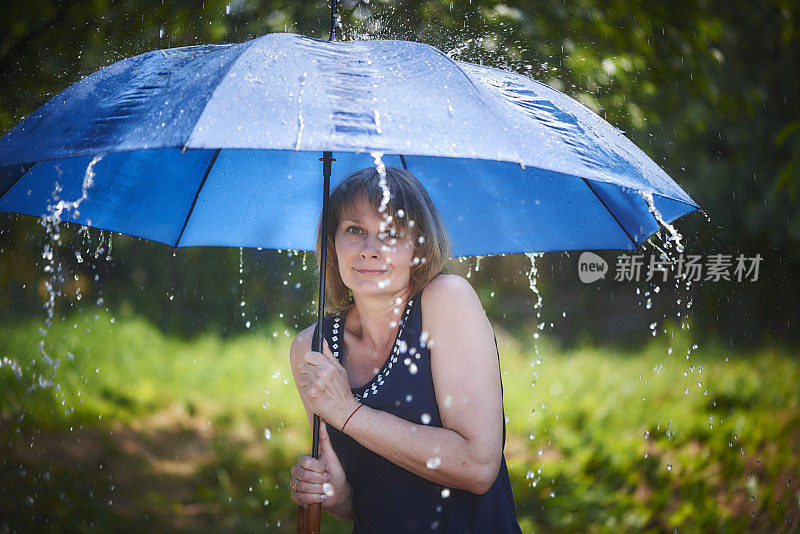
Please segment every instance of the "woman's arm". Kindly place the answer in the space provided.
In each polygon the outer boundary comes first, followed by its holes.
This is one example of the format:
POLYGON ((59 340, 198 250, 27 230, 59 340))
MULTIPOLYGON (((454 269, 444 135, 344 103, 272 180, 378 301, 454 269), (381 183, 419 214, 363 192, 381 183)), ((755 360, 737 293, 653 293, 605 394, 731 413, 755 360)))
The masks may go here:
MULTIPOLYGON (((428 330, 434 388, 444 429, 410 422, 391 414, 364 406, 347 422, 346 433, 367 448, 400 466, 432 482, 481 494, 489 490, 497 477, 502 455, 502 401, 499 369, 492 331, 479 300, 473 289, 462 277, 445 275, 437 277, 426 287, 422 303, 425 325, 428 330)), ((328 391, 341 388, 341 373, 350 392, 344 371, 326 347, 323 355, 311 352, 305 356, 311 367, 304 368, 322 383, 309 383, 306 389, 309 406, 338 429, 358 405, 354 399, 344 400, 340 391, 328 391)), ((300 379, 309 382, 309 374, 300 379)))

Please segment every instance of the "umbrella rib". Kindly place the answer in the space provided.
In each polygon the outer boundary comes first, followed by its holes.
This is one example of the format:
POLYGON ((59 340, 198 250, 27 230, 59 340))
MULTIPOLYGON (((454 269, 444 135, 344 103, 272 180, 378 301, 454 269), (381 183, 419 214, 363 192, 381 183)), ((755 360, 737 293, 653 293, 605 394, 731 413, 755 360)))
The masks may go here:
POLYGON ((634 246, 634 250, 638 250, 638 246, 635 241, 613 212, 609 208, 605 202, 598 194, 592 186, 587 179, 581 177, 586 186, 590 189, 597 199, 601 202, 603 206, 623 231, 628 238, 634 246))
MULTIPOLYGON (((459 66, 458 62, 437 48, 435 47, 430 47, 440 55, 448 60, 454 67, 469 83, 475 91, 475 95, 485 108, 487 108, 496 121, 499 126, 502 126, 503 122, 494 108, 494 107, 487 104, 483 97, 483 93, 472 78, 459 66)), ((516 153, 518 163, 522 161, 518 148, 513 138, 511 138, 506 132, 506 137, 516 153)))
POLYGON ((190 208, 180 233, 176 241, 175 246, 177 248, 195 207, 198 198, 200 193, 203 188, 207 178, 221 150, 222 149, 216 149, 205 172, 202 180, 197 190, 190 208))
POLYGON ((29 165, 20 176, 15 179, 5 190, 0 193, 0 198, 6 194, 11 189, 24 177, 31 168, 37 164, 34 162, 29 165))

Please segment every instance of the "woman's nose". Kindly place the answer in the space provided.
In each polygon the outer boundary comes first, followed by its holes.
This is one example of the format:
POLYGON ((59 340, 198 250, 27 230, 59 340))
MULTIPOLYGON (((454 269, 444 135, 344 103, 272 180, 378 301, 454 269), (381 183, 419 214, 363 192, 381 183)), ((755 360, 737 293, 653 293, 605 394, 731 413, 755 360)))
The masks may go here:
POLYGON ((380 254, 382 243, 377 237, 370 235, 363 241, 363 245, 361 253, 361 258, 378 258, 380 254))

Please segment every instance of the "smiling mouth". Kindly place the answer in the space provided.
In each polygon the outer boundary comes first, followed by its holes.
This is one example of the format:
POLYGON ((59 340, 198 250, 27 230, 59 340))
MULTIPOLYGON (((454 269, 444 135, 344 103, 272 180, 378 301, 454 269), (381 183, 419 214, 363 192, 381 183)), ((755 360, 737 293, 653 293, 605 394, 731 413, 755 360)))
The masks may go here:
POLYGON ((356 269, 359 273, 367 275, 378 275, 382 274, 386 272, 386 270, 366 270, 356 269))

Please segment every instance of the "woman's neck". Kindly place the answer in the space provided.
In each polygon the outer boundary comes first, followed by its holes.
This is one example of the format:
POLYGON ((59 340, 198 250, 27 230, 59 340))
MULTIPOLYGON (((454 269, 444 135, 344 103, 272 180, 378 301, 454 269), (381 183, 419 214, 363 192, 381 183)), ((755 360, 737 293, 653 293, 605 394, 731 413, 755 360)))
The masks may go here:
POLYGON ((362 343, 377 350, 383 349, 394 341, 400 319, 405 306, 410 298, 409 286, 393 295, 370 295, 354 294, 355 304, 351 311, 352 318, 347 326, 351 333, 360 339, 362 343))

